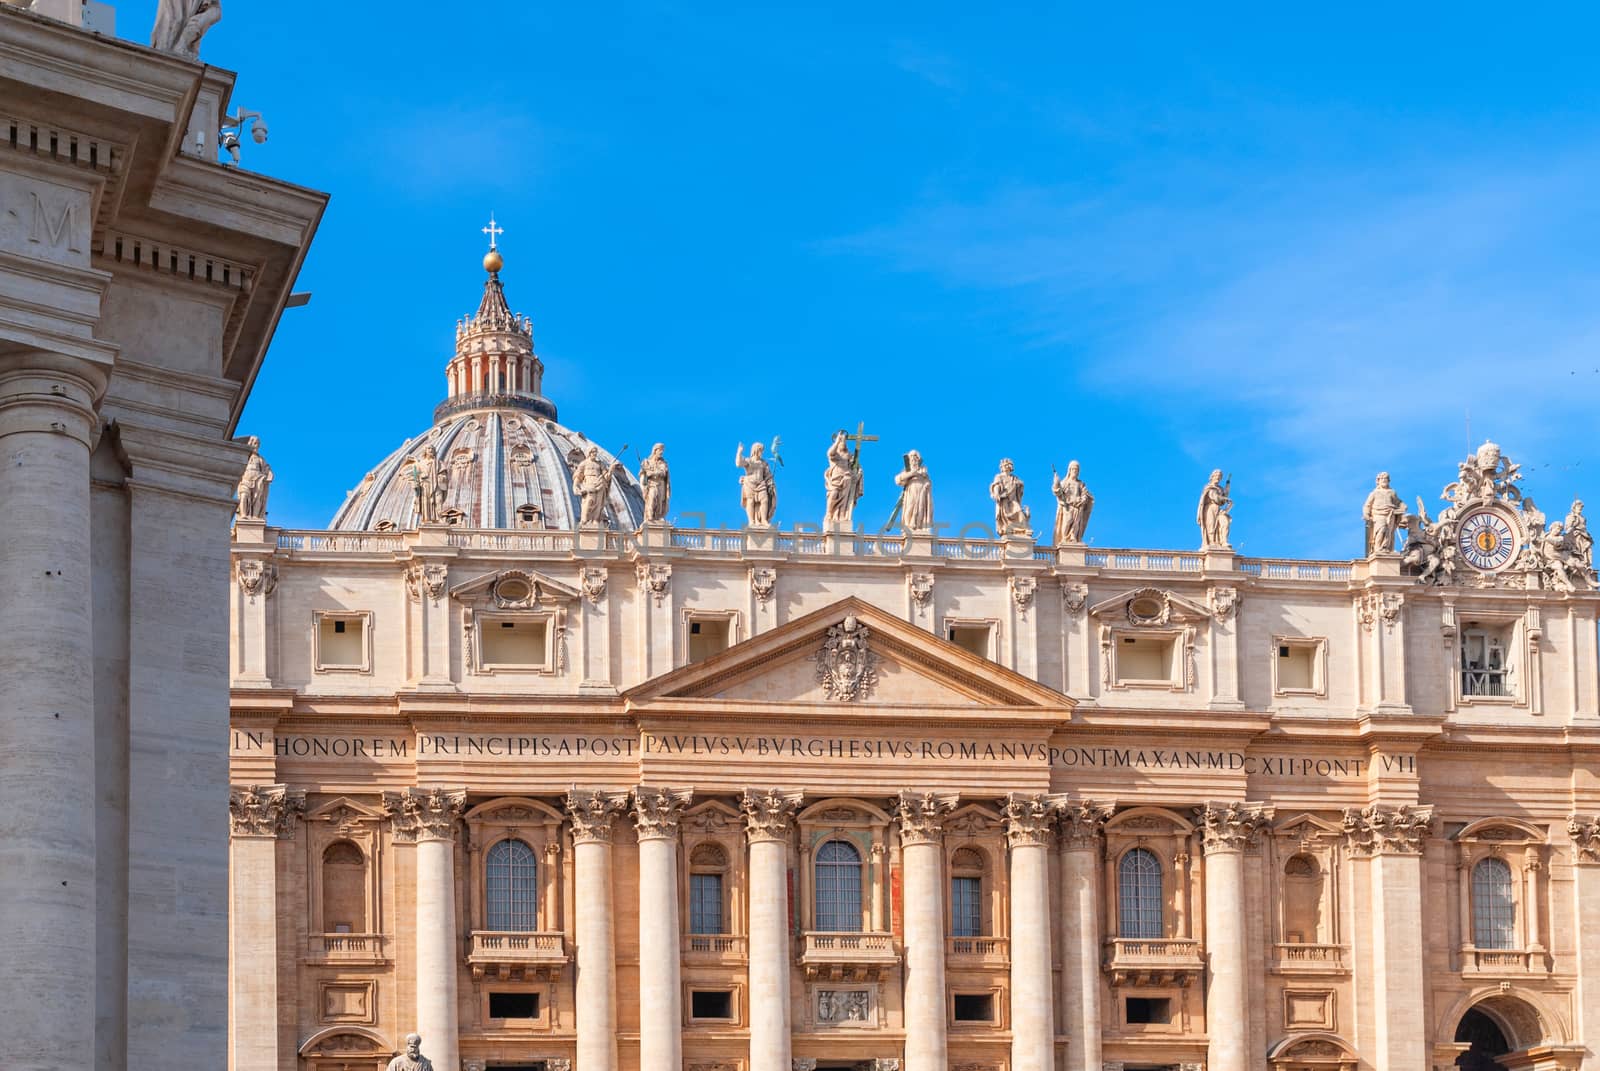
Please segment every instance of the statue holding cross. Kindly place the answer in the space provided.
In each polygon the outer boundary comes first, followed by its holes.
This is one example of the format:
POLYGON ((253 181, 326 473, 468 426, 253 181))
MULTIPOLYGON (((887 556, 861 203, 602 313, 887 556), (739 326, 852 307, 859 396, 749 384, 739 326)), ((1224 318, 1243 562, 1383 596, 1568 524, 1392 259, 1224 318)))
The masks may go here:
POLYGON ((857 432, 853 435, 842 429, 836 432, 827 452, 828 464, 824 475, 826 502, 823 527, 825 531, 848 530, 852 527, 853 509, 864 493, 864 482, 860 459, 861 443, 878 440, 877 436, 864 434, 864 422, 858 422, 857 432), (856 444, 853 452, 848 444, 852 441, 856 444))

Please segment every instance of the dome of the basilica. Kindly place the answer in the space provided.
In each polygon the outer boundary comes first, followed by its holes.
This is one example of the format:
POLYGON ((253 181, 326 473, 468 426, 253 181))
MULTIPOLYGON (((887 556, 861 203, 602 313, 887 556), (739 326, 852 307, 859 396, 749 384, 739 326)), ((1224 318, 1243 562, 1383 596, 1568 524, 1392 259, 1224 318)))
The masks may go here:
POLYGON ((447 365, 448 396, 435 410, 433 427, 408 440, 378 464, 348 496, 329 526, 336 531, 410 529, 424 520, 473 528, 508 528, 571 531, 579 527, 580 501, 573 488, 573 473, 591 452, 611 477, 604 518, 606 528, 635 531, 644 520, 643 494, 635 475, 618 465, 613 454, 556 421, 556 407, 541 394, 543 366, 534 351, 529 319, 510 312, 499 277, 500 255, 491 249, 494 259, 484 258, 490 273, 479 310, 457 324, 455 355, 447 365))

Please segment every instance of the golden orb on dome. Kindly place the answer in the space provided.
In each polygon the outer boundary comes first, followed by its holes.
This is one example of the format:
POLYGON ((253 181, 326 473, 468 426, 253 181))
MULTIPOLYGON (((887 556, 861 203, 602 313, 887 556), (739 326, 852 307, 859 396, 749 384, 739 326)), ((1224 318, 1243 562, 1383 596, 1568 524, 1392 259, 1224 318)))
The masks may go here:
POLYGON ((503 268, 503 258, 497 250, 492 249, 483 257, 483 266, 486 271, 492 273, 496 273, 503 268))

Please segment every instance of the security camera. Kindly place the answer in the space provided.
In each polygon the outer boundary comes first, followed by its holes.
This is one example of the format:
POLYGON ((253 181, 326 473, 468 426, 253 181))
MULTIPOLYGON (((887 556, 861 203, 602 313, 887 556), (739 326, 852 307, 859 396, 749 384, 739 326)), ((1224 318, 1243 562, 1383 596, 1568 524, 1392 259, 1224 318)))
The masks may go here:
POLYGON ((268 129, 264 120, 258 117, 252 125, 252 135, 253 139, 256 144, 263 144, 267 142, 268 138, 268 129))
POLYGON ((240 159, 241 133, 248 127, 252 140, 257 144, 264 144, 268 139, 268 128, 260 112, 240 108, 235 114, 224 116, 220 125, 219 136, 219 147, 229 153, 232 166, 239 167, 240 159))

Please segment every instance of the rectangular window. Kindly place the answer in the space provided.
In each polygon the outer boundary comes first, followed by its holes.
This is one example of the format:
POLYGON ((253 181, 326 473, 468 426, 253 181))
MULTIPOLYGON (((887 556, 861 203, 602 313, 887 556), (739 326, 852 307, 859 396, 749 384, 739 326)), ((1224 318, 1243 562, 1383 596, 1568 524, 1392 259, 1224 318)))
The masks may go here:
POLYGON ((992 647, 991 643, 992 627, 989 623, 949 625, 947 637, 950 642, 963 649, 980 657, 988 659, 992 658, 992 647))
POLYGON ((548 625, 545 620, 524 618, 512 620, 485 618, 480 621, 480 646, 482 663, 488 667, 544 671, 547 667, 549 659, 548 640, 548 625))
POLYGON ((957 876, 952 879, 951 890, 952 936, 961 937, 982 936, 982 878, 957 876))
POLYGON ((994 1022, 994 995, 989 993, 977 994, 966 994, 958 993, 953 995, 953 1016, 956 1022, 994 1022))
POLYGON ((1171 684, 1173 680, 1175 640, 1169 636, 1121 636, 1115 650, 1116 681, 1120 684, 1145 684, 1150 683, 1171 684))
POLYGON ((489 1018, 497 1020, 536 1019, 539 1014, 539 994, 532 992, 489 992, 489 1018))
POLYGON ((1170 1024, 1171 1020, 1171 1003, 1169 998, 1127 997, 1125 1003, 1125 1022, 1130 1025, 1170 1024))
POLYGON ((690 877, 690 934, 723 934, 723 879, 721 874, 711 873, 692 873, 690 877))
POLYGON ((691 995, 691 1019, 729 1020, 733 1019, 733 994, 731 990, 692 990, 691 995))
POLYGON ((691 664, 703 661, 728 649, 730 642, 732 619, 726 616, 693 617, 689 621, 688 660, 691 664))
POLYGON ((1316 648, 1309 645, 1298 644, 1294 645, 1280 645, 1278 651, 1278 679, 1279 691, 1311 691, 1314 687, 1314 676, 1316 648))
POLYGON ((316 666, 317 670, 368 670, 368 653, 366 629, 367 614, 346 614, 318 613, 316 633, 316 666))
POLYGON ((1505 697, 1511 695, 1509 678, 1511 670, 1508 658, 1510 643, 1510 629, 1466 628, 1463 633, 1461 644, 1461 693, 1463 697, 1505 697))

